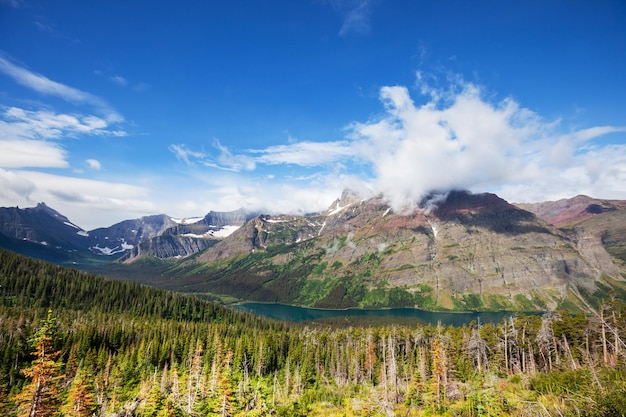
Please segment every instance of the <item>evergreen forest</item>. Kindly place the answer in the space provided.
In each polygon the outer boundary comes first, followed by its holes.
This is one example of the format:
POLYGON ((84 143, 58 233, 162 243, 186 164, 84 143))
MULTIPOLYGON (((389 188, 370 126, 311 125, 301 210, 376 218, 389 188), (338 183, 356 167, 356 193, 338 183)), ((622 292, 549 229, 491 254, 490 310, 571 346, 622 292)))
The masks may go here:
POLYGON ((0 416, 38 417, 59 416, 161 417, 240 416, 626 416, 626 314, 622 294, 609 293, 593 314, 573 314, 566 310, 538 315, 517 314, 499 323, 474 323, 459 327, 399 323, 279 322, 240 312, 199 298, 132 283, 107 279, 0 250, 0 416))

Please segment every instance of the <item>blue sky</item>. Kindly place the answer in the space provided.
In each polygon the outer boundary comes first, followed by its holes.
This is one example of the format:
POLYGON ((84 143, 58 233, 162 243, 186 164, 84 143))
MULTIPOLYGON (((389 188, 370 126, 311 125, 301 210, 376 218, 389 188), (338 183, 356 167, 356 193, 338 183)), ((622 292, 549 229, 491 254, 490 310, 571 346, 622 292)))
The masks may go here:
POLYGON ((305 213, 324 209, 348 187, 367 195, 383 193, 396 210, 408 208, 430 191, 464 187, 475 192, 491 191, 513 202, 552 200, 581 194, 626 200, 626 3, 622 1, 403 1, 399 0, 179 1, 88 1, 0 0, 0 206, 29 207, 42 200, 87 230, 157 212, 184 218, 243 207, 271 212, 305 213))

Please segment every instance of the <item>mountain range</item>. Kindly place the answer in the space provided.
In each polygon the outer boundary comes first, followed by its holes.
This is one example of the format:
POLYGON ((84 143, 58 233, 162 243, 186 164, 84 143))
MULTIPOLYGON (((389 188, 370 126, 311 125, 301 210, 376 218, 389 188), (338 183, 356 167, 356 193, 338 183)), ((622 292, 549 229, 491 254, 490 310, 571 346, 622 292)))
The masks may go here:
POLYGON ((98 256, 109 261, 131 260, 140 256, 153 256, 160 259, 184 257, 204 249, 227 236, 255 215, 240 210, 229 212, 210 212, 204 217, 177 219, 164 214, 142 217, 138 219, 126 220, 108 227, 87 231, 71 222, 65 216, 43 203, 39 203, 36 207, 22 209, 18 207, 0 208, 0 234, 3 247, 25 254, 59 263, 92 258, 98 256))
POLYGON ((179 291, 216 295, 231 300, 251 300, 330 308, 367 307, 417 307, 435 310, 542 310, 561 308, 586 311, 595 309, 608 297, 626 295, 626 201, 597 199, 582 196, 551 202, 513 205, 493 194, 458 191, 430 195, 415 208, 396 213, 381 196, 365 199, 347 190, 325 212, 305 216, 250 213, 243 210, 209 213, 204 217, 180 219, 159 215, 124 221, 110 227, 86 231, 42 202, 33 208, 0 208, 0 246, 31 256, 87 269, 96 268, 100 273, 179 291))

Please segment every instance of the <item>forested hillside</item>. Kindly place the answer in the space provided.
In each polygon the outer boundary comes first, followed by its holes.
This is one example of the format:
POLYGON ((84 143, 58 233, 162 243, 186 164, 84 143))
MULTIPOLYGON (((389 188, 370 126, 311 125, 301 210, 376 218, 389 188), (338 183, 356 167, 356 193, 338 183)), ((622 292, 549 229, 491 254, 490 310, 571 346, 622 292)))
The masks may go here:
POLYGON ((132 416, 143 417, 186 416, 538 416, 617 416, 626 414, 626 310, 617 297, 608 297, 592 317, 559 312, 540 316, 516 316, 496 325, 475 323, 464 327, 390 325, 353 327, 311 323, 300 325, 275 322, 243 314, 202 300, 134 284, 112 281, 0 251, 0 416, 132 416))

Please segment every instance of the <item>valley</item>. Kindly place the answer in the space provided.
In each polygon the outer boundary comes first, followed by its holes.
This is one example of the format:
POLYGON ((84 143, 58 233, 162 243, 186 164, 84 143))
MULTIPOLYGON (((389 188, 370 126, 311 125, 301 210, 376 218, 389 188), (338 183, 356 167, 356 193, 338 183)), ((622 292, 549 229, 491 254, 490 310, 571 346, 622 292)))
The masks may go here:
POLYGON ((433 311, 543 311, 565 309, 574 312, 595 310, 610 292, 625 290, 626 203, 618 200, 601 200, 580 196, 567 200, 518 206, 504 201, 494 194, 457 191, 426 197, 417 208, 395 214, 381 196, 365 199, 347 190, 326 212, 302 216, 247 213, 241 210, 228 213, 212 213, 193 219, 175 219, 162 215, 126 221, 106 229, 84 231, 44 204, 31 209, 3 209, 3 246, 21 253, 123 280, 128 280, 226 302, 255 301, 321 308, 414 308, 433 311))

